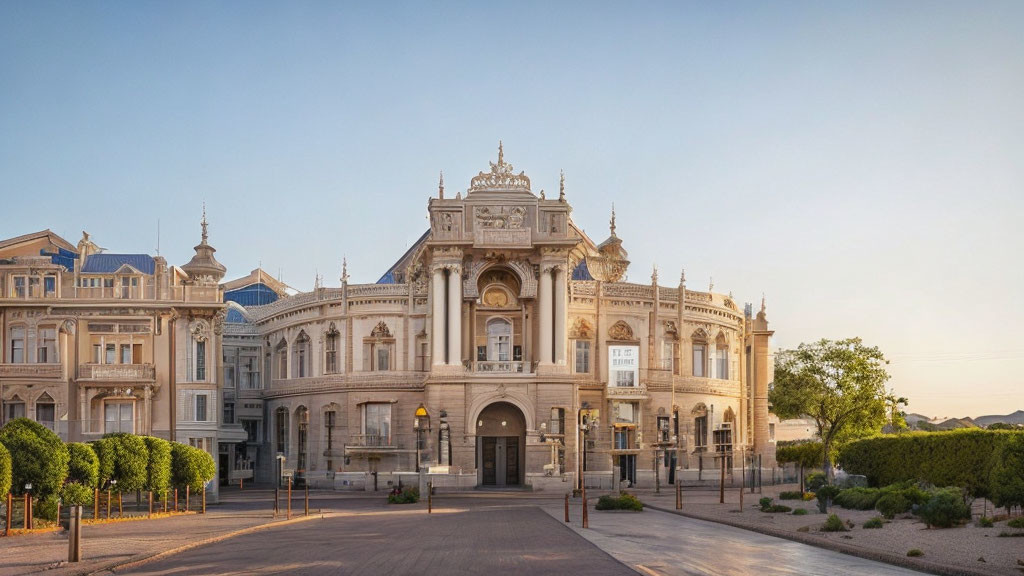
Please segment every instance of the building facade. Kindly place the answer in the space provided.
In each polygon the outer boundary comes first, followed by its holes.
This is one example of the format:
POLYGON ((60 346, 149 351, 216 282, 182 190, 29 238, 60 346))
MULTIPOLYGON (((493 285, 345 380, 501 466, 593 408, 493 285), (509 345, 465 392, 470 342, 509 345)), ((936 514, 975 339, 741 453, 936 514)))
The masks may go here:
POLYGON ((270 483, 290 474, 317 486, 359 490, 382 489, 428 472, 436 485, 465 488, 529 486, 536 490, 576 487, 653 486, 655 482, 700 477, 706 467, 740 467, 739 456, 759 455, 764 468, 773 465, 775 448, 766 398, 772 369, 765 309, 740 308, 730 294, 688 289, 684 276, 672 287, 659 284, 656 270, 648 283, 623 282, 630 261, 611 217, 608 239, 596 243, 574 224, 562 180, 555 199, 532 193, 530 178, 507 163, 499 146, 498 160, 472 179, 468 189, 446 197, 443 180, 428 204, 430 229, 373 284, 350 284, 344 265, 339 286, 296 292, 260 270, 219 285, 225 273, 208 242, 205 215, 195 257, 182 267, 170 266, 159 256, 106 253, 86 235, 74 246, 48 230, 0 242, 0 332, 5 336, 0 375, 3 420, 24 416, 43 422, 68 440, 92 440, 112 431, 148 434, 194 444, 214 454, 221 484, 254 479, 270 483))

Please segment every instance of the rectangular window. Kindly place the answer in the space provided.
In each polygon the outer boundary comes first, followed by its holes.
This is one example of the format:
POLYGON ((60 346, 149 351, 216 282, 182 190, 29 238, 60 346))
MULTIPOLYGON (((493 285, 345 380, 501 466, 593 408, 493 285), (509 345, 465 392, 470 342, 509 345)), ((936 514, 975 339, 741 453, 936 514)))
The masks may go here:
POLYGON ((729 379, 728 352, 726 348, 718 348, 716 351, 717 374, 715 375, 720 379, 729 379))
POLYGON ((364 408, 364 433, 366 436, 366 444, 370 446, 390 446, 391 407, 391 403, 367 403, 364 408))
POLYGON ((208 395, 204 394, 197 394, 195 397, 195 421, 200 422, 204 422, 208 420, 207 415, 208 395))
POLYGON ((623 423, 632 424, 636 423, 636 407, 634 403, 630 402, 615 402, 613 405, 613 414, 615 423, 623 423))
POLYGON ((247 435, 247 443, 259 443, 258 426, 258 421, 251 419, 241 419, 241 424, 247 435))
POLYGON ((53 327, 40 327, 37 333, 37 363, 54 363, 58 362, 56 351, 56 329, 53 327))
POLYGON ((565 435, 565 410, 562 408, 551 408, 551 418, 549 426, 550 434, 555 435, 565 435))
POLYGON ((112 278, 103 278, 103 287, 106 288, 113 288, 114 286, 114 279, 112 278))
POLYGON ((327 373, 332 374, 337 372, 337 344, 338 336, 335 334, 330 334, 327 336, 326 347, 326 354, 325 358, 326 370, 327 373))
POLYGON ((55 405, 52 403, 36 403, 36 421, 43 425, 51 430, 54 430, 55 424, 55 405))
POLYGON ((234 366, 225 366, 225 371, 224 375, 225 379, 224 386, 227 388, 235 388, 235 370, 234 366))
POLYGON ((56 294, 56 275, 45 275, 43 281, 44 297, 54 297, 56 294))
POLYGON ((233 424, 235 419, 234 416, 234 403, 230 402, 224 402, 223 415, 223 424, 233 424))
POLYGON ((670 418, 667 416, 658 416, 657 420, 658 442, 663 443, 667 443, 671 441, 670 424, 670 418))
POLYGON ((5 418, 5 422, 18 418, 22 418, 26 416, 25 405, 23 402, 6 402, 4 406, 5 418))
POLYGON ((40 291, 40 279, 37 277, 29 277, 29 298, 37 298, 41 296, 40 291))
POLYGON ((142 344, 132 344, 132 364, 142 364, 142 344))
POLYGON ((673 371, 674 363, 674 358, 675 342, 671 341, 663 341, 662 360, 662 364, 661 369, 669 371, 673 371))
POLYGON ((13 276, 12 292, 12 296, 16 298, 23 298, 27 297, 27 277, 23 276, 13 276))
POLYGON ((590 372, 590 341, 582 340, 575 340, 575 372, 583 374, 590 372))
POLYGON ((120 364, 132 364, 131 346, 130 344, 120 344, 120 364))
POLYGON ((631 387, 635 386, 634 372, 619 371, 615 373, 615 386, 622 387, 631 387))
POLYGON ((386 371, 390 369, 390 349, 384 345, 376 347, 376 370, 381 371, 386 371))
POLYGON ((104 433, 113 433, 117 432, 134 433, 133 402, 108 402, 105 404, 104 419, 104 433))
POLYGON ((92 347, 93 352, 92 357, 92 363, 97 364, 101 363, 102 359, 102 348, 103 348, 101 344, 94 344, 92 347))
POLYGON ((206 364, 205 341, 197 341, 195 347, 195 377, 197 381, 206 381, 206 364))
POLYGON ((109 364, 114 364, 116 359, 116 348, 115 344, 111 343, 105 345, 105 352, 104 363, 109 364))
POLYGON ((287 364, 287 350, 286 346, 280 346, 278 349, 278 356, 279 378, 282 379, 288 379, 287 364))
POLYGON ((11 336, 10 345, 11 354, 10 359, 10 363, 24 363, 26 360, 25 355, 26 329, 21 326, 16 327, 12 327, 10 331, 11 336))
POLYGON ((705 344, 699 344, 695 343, 693 346, 693 376, 701 377, 705 377, 705 344))
POLYGON ((774 442, 776 440, 775 435, 776 431, 774 423, 769 423, 769 440, 770 442, 774 442))

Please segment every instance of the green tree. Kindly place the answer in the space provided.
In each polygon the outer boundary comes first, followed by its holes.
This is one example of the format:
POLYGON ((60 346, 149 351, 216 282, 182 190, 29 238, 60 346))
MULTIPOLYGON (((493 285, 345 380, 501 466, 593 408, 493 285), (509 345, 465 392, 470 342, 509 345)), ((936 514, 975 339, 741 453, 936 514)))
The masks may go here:
POLYGON ((95 451, 88 443, 67 443, 70 458, 67 481, 76 483, 89 488, 97 487, 99 474, 99 461, 95 451))
POLYGON ((193 492, 199 491, 205 483, 214 478, 216 471, 214 460, 206 451, 184 444, 173 442, 171 446, 171 453, 172 461, 171 465, 173 485, 179 487, 190 487, 193 492))
POLYGON ((161 493, 170 485, 171 477, 171 442, 159 438, 147 436, 143 438, 148 448, 148 457, 146 490, 161 493))
POLYGON ((11 457, 9 453, 3 444, 0 444, 0 497, 5 496, 9 491, 11 487, 12 476, 11 457))
POLYGON ((776 355, 774 380, 768 396, 774 411, 781 419, 804 417, 814 420, 823 448, 823 466, 827 475, 831 477, 830 461, 834 457, 837 446, 846 441, 878 433, 887 420, 887 403, 891 394, 886 394, 885 383, 890 378, 885 369, 886 360, 878 347, 866 347, 858 337, 837 341, 824 339, 811 344, 802 344, 795 350, 785 350, 776 355))
POLYGON ((104 486, 112 480, 117 480, 116 490, 120 492, 131 492, 144 489, 147 481, 148 452, 145 441, 140 436, 124 433, 114 433, 92 443, 99 459, 99 483, 104 486))
POLYGON ((12 472, 12 488, 15 494, 23 494, 25 485, 31 482, 33 494, 41 498, 57 493, 67 475, 69 458, 68 449, 56 434, 42 425, 26 418, 18 418, 8 422, 0 431, 0 441, 10 453, 12 472))

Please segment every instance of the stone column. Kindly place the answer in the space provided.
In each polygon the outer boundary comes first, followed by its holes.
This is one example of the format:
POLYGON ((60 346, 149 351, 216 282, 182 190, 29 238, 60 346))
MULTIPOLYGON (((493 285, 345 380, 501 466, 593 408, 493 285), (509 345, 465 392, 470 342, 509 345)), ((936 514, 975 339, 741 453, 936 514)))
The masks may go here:
POLYGON ((461 267, 455 264, 449 268, 448 285, 448 305, 447 309, 448 323, 448 364, 452 366, 462 365, 462 346, 461 342, 462 322, 462 290, 461 267))
POLYGON ((555 362, 560 365, 566 364, 566 354, 567 294, 567 275, 564 267, 558 267, 553 270, 554 278, 554 334, 555 362))
POLYGON ((552 334, 553 330, 552 295, 552 285, 551 270, 541 269, 539 281, 538 308, 539 334, 538 342, 539 362, 543 365, 552 363, 552 334))
POLYGON ((444 268, 437 266, 433 269, 431 290, 432 304, 432 331, 431 335, 432 347, 432 364, 436 366, 445 364, 445 336, 444 332, 445 322, 444 308, 445 304, 445 291, 444 268))

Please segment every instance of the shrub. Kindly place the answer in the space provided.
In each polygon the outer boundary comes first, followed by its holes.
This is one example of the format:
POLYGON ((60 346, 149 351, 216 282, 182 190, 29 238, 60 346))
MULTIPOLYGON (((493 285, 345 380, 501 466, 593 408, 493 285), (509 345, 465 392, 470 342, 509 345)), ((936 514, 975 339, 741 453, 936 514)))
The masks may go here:
POLYGON ((823 485, 818 488, 816 492, 816 496, 819 505, 819 509, 822 513, 826 513, 829 503, 840 493, 840 489, 838 487, 830 485, 823 485))
POLYGON ((842 490, 837 494, 833 500, 834 504, 846 509, 865 510, 869 510, 874 509, 876 503, 880 496, 880 491, 876 488, 866 488, 856 487, 842 490))
POLYGON ((1014 528, 1020 528, 1024 529, 1024 517, 1018 517, 1007 522, 1007 526, 1014 528))
POLYGON ((805 494, 798 491, 784 491, 779 494, 779 500, 802 500, 805 494))
POLYGON ((197 492, 202 489, 206 482, 213 479, 216 473, 216 467, 212 457, 206 451, 184 444, 173 442, 171 446, 171 480, 173 485, 180 488, 189 487, 192 491, 197 492))
POLYGON ((94 493, 92 488, 76 482, 69 482, 63 486, 60 493, 65 506, 73 506, 77 505, 86 506, 93 504, 94 493))
POLYGON ((772 499, 767 497, 762 497, 759 501, 761 511, 768 513, 787 513, 793 509, 783 505, 774 505, 772 499))
POLYGON ((399 504, 416 503, 419 499, 419 492, 417 487, 408 487, 401 489, 395 487, 388 496, 388 503, 393 504, 399 504))
POLYGON ((897 482, 922 480, 938 486, 962 486, 974 497, 994 497, 989 488, 995 483, 996 469, 1004 445, 1014 438, 1024 437, 1024 432, 975 429, 966 429, 945 432, 917 432, 895 435, 884 435, 855 441, 845 445, 840 454, 839 461, 848 473, 865 475, 873 486, 885 485, 897 482))
POLYGON ((763 497, 759 499, 759 506, 763 509, 771 506, 773 501, 773 499, 769 497, 763 497))
POLYGON ((839 532, 848 531, 848 530, 844 522, 835 514, 830 514, 827 518, 822 530, 828 532, 839 532))
POLYGON ((981 528, 990 528, 994 527, 994 523, 992 519, 985 516, 981 516, 978 520, 976 525, 981 528))
POLYGON ((868 520, 863 524, 863 528, 868 529, 878 529, 883 527, 884 522, 882 517, 877 516, 868 520))
POLYGON ((993 503, 997 506, 1009 508, 1013 506, 1024 506, 1024 433, 1015 433, 1007 439, 997 451, 991 475, 991 487, 990 492, 993 503))
POLYGON ((9 453, 3 444, 0 444, 0 496, 6 495, 10 491, 12 478, 11 457, 9 453))
POLYGON ((10 455, 11 463, 11 488, 16 495, 23 494, 25 483, 31 483, 33 495, 44 498, 57 492, 67 475, 69 456, 67 447, 55 433, 38 423, 26 418, 18 418, 8 422, 0 431, 0 441, 6 448, 10 455))
POLYGON ((827 485, 827 479, 824 473, 820 472, 814 472, 807 477, 806 482, 807 489, 815 493, 821 486, 827 485))
POLYGON ((807 510, 803 508, 797 508, 793 510, 792 514, 795 515, 800 516, 809 514, 807 510))
POLYGON ((618 496, 604 495, 600 497, 596 506, 596 510, 624 510, 643 511, 643 503, 633 495, 626 492, 621 492, 618 496))
POLYGON ((896 514, 904 513, 910 511, 912 507, 911 501, 901 492, 892 492, 881 496, 876 503, 876 508, 885 518, 890 519, 894 518, 896 514))
POLYGON ((966 519, 970 519, 970 508, 965 502, 959 488, 953 487, 934 489, 929 500, 919 507, 917 513, 929 527, 950 527, 966 519))
POLYGON ((117 481, 114 489, 119 492, 132 492, 144 489, 147 479, 148 451, 144 440, 140 436, 124 433, 107 434, 104 438, 91 443, 99 459, 99 485, 107 485, 112 479, 117 481))
POLYGON ((1024 537, 1024 532, 1015 532, 1003 531, 997 536, 1002 537, 1024 537))
POLYGON ((51 521, 57 521, 58 505, 57 494, 52 494, 42 498, 33 504, 32 513, 33 517, 51 521))
POLYGON ((143 438, 148 450, 147 471, 147 478, 144 489, 158 493, 162 493, 169 487, 171 480, 171 443, 159 438, 147 436, 143 438))
POLYGON ((70 459, 67 480, 88 487, 94 487, 98 486, 99 471, 99 460, 95 451, 89 444, 76 442, 67 444, 70 459))
POLYGON ((907 554, 908 557, 919 557, 924 555, 923 551, 915 548, 908 551, 907 554))

